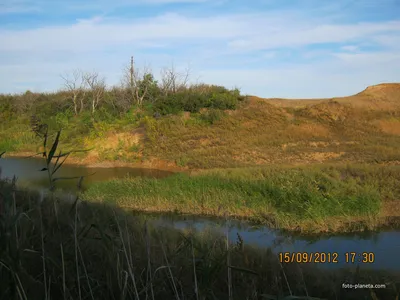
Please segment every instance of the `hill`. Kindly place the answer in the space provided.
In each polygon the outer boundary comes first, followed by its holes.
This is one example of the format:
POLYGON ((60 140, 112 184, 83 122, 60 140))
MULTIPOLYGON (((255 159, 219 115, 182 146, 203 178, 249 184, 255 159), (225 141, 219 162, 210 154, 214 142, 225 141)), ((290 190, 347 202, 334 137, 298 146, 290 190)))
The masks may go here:
POLYGON ((292 100, 275 98, 271 99, 266 99, 258 98, 266 101, 272 104, 282 107, 302 107, 324 103, 324 102, 335 101, 342 104, 348 104, 355 107, 371 109, 394 110, 399 109, 400 105, 400 83, 386 83, 384 84, 380 84, 367 87, 365 90, 355 95, 344 97, 339 97, 327 99, 290 99, 292 100))
POLYGON ((211 125, 207 126, 190 124, 187 117, 174 117, 156 122, 153 130, 146 126, 147 133, 155 134, 157 138, 155 143, 148 143, 147 153, 161 159, 172 160, 192 168, 230 167, 270 164, 299 164, 317 162, 356 162, 398 164, 400 160, 400 83, 371 86, 357 94, 349 97, 311 100, 265 99, 252 96, 235 111, 225 111, 226 115, 211 125))
MULTIPOLYGON (((255 218, 275 228, 306 231, 327 232, 361 228, 376 228, 384 224, 392 226, 398 225, 399 207, 400 123, 400 111, 397 106, 398 85, 379 85, 352 96, 341 98, 310 100, 263 99, 255 97, 248 97, 239 101, 234 109, 203 108, 197 111, 172 113, 159 116, 151 115, 151 110, 137 109, 127 113, 125 117, 105 121, 94 114, 80 115, 67 119, 60 149, 83 147, 92 149, 88 152, 75 154, 71 162, 104 167, 122 165, 158 168, 189 169, 192 176, 180 174, 161 180, 130 178, 98 183, 85 192, 86 201, 109 201, 125 208, 152 211, 176 211, 184 213, 222 215, 226 213, 232 216, 255 218), (88 133, 81 126, 87 123, 92 124, 88 133)), ((21 155, 21 151, 32 150, 34 140, 29 126, 23 124, 20 116, 10 128, 0 131, 0 145, 7 145, 1 138, 8 134, 9 145, 16 147, 15 155, 21 155)))
MULTIPOLYGON (((159 118, 136 110, 141 116, 139 120, 120 127, 120 121, 111 119, 109 124, 95 123, 87 134, 67 133, 69 142, 64 143, 66 147, 79 145, 93 149, 85 156, 75 157, 75 163, 92 164, 107 166, 129 164, 165 168, 177 167, 195 169, 237 167, 245 167, 270 164, 302 164, 327 162, 396 164, 400 163, 400 83, 370 86, 358 94, 346 97, 325 99, 266 99, 250 96, 240 103, 234 110, 201 109, 199 113, 182 112, 177 114, 168 114, 159 118)), ((32 149, 32 145, 20 143, 16 153, 32 149)), ((73 122, 73 117, 64 122, 79 129, 73 122)), ((14 137, 16 131, 10 131, 14 137)))

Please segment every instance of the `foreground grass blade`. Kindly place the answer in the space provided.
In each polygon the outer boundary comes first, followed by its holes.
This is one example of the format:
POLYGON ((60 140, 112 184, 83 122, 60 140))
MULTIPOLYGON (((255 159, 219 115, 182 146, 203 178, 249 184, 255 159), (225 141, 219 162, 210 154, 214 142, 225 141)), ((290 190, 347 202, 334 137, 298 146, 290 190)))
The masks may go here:
POLYGON ((58 146, 59 140, 61 134, 61 130, 60 129, 57 133, 56 137, 51 149, 50 149, 47 159, 47 164, 51 164, 50 163, 56 151, 58 146))

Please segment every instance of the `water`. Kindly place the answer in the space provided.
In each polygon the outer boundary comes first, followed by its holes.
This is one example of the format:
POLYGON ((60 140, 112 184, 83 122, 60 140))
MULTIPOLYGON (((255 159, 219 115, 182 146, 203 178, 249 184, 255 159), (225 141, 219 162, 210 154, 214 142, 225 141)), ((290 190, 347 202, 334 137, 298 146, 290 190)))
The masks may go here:
MULTIPOLYGON (((191 216, 173 216, 165 214, 152 219, 161 226, 168 226, 183 230, 190 228, 200 231, 211 229, 224 234, 228 232, 230 240, 236 241, 238 233, 245 243, 265 248, 270 246, 275 253, 293 252, 308 253, 337 253, 337 263, 323 263, 315 265, 324 268, 356 267, 358 265, 362 268, 381 269, 395 271, 400 271, 400 230, 388 230, 359 234, 341 234, 330 236, 309 237, 298 235, 289 235, 264 227, 258 227, 242 221, 232 221, 228 224, 224 220, 212 218, 206 218, 191 216), (357 261, 362 258, 362 253, 373 253, 374 263, 361 263, 357 261), (346 262, 346 253, 357 252, 354 263, 346 262)), ((84 188, 88 187, 93 182, 128 176, 144 176, 160 178, 174 174, 171 172, 151 169, 129 168, 86 168, 81 166, 64 165, 56 176, 64 177, 75 176, 86 176, 95 172, 95 174, 84 179, 84 188)), ((48 184, 47 172, 39 172, 44 166, 43 159, 32 158, 28 159, 22 158, 2 158, 0 162, 3 177, 18 176, 18 184, 23 184, 38 189, 48 189, 48 184)), ((59 181, 58 187, 70 189, 76 189, 77 179, 65 181, 59 181)))
POLYGON ((155 222, 162 226, 173 227, 179 229, 193 229, 197 231, 202 231, 211 229, 222 234, 228 233, 229 239, 234 242, 238 240, 237 233, 241 236, 245 244, 249 244, 258 247, 265 248, 270 247, 279 257, 279 253, 291 252, 310 253, 337 253, 337 263, 316 263, 315 265, 322 268, 328 268, 332 269, 346 267, 355 268, 358 266, 363 269, 380 269, 394 271, 400 271, 400 230, 391 230, 375 232, 369 232, 346 234, 337 234, 329 236, 322 236, 288 235, 276 230, 272 230, 266 227, 252 225, 247 222, 234 220, 228 223, 214 218, 203 218, 192 216, 177 216, 165 215, 157 218, 155 222), (374 263, 364 263, 358 261, 363 258, 362 253, 373 253, 374 259, 374 263), (351 252, 357 253, 353 264, 351 261, 351 252), (346 262, 346 253, 349 253, 348 258, 349 262, 346 262))
MULTIPOLYGON (((117 167, 115 168, 89 168, 82 166, 69 165, 65 164, 57 172, 54 177, 79 177, 74 179, 56 181, 57 188, 72 190, 77 190, 77 185, 80 176, 85 176, 83 183, 83 191, 92 183, 116 178, 123 178, 127 176, 135 177, 136 176, 142 176, 156 178, 162 178, 173 174, 173 172, 154 169, 117 167)), ((0 165, 2 177, 8 177, 17 176, 19 185, 28 185, 33 188, 38 189, 49 189, 49 181, 47 171, 39 171, 45 167, 45 163, 43 158, 0 158, 0 165)))

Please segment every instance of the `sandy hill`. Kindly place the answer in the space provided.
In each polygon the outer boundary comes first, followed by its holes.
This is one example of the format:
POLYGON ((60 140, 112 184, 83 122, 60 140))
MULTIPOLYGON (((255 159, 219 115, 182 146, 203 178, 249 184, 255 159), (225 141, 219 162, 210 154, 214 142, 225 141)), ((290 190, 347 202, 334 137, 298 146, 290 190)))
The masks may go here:
POLYGON ((153 155, 163 159, 173 160, 180 164, 196 168, 247 166, 281 163, 346 162, 400 164, 400 83, 372 85, 356 95, 337 98, 310 100, 266 99, 251 97, 236 110, 228 112, 228 116, 209 126, 199 126, 183 125, 186 121, 179 119, 171 124, 170 120, 161 121, 157 127, 158 142, 147 146, 147 151, 153 155))
MULTIPOLYGON (((337 98, 310 100, 264 99, 256 97, 250 97, 235 110, 227 111, 224 116, 210 124, 199 121, 199 116, 187 114, 170 116, 157 120, 153 120, 151 125, 144 126, 141 134, 128 132, 120 133, 120 140, 137 142, 137 151, 133 153, 127 145, 123 156, 135 155, 138 160, 144 157, 192 168, 242 167, 273 164, 301 164, 326 162, 400 164, 400 83, 373 85, 353 96, 337 98)), ((119 145, 108 141, 99 140, 99 145, 119 145)), ((97 147, 98 152, 110 150, 97 147)))
POLYGON ((356 107, 371 109, 392 110, 400 109, 400 83, 386 83, 384 84, 380 84, 367 87, 365 90, 355 95, 344 97, 339 97, 323 99, 282 99, 276 98, 270 99, 266 99, 255 97, 254 98, 262 99, 277 106, 284 107, 302 107, 324 103, 332 101, 342 104, 347 104, 356 107))

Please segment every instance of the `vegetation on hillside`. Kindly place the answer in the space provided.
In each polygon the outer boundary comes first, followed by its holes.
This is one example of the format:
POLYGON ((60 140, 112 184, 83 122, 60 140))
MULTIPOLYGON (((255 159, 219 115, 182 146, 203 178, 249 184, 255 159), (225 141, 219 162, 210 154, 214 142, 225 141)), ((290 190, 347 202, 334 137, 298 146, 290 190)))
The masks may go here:
POLYGON ((351 102, 345 103, 330 101, 300 107, 278 106, 271 104, 268 100, 250 98, 240 106, 240 108, 227 114, 210 126, 192 123, 183 117, 175 116, 168 119, 152 120, 151 125, 146 125, 146 131, 154 139, 146 144, 146 154, 180 162, 190 168, 205 168, 250 167, 258 165, 333 162, 342 162, 396 164, 400 163, 400 109, 395 107, 388 111, 352 106, 351 102))
POLYGON ((22 95, 0 95, 0 151, 19 153, 30 151, 39 144, 29 129, 32 115, 55 130, 63 128, 64 139, 63 146, 67 150, 75 145, 93 150, 74 155, 75 159, 87 163, 106 161, 114 161, 130 163, 163 163, 193 169, 237 167, 251 167, 276 163, 303 163, 340 162, 398 164, 400 160, 400 106, 397 100, 400 94, 400 84, 389 84, 374 86, 354 96, 310 101, 306 100, 263 99, 242 96, 238 89, 230 90, 219 86, 188 83, 188 73, 179 73, 173 68, 165 70, 158 82, 149 70, 137 71, 132 66, 125 71, 121 86, 107 87, 104 79, 99 74, 77 71, 63 77, 65 85, 61 91, 54 93, 33 93, 28 91, 22 95))
MULTIPOLYGON (((30 130, 32 117, 38 122, 46 124, 55 131, 62 128, 64 132, 64 144, 67 148, 72 145, 91 146, 94 140, 101 139, 111 133, 131 131, 148 123, 149 119, 154 120, 167 115, 178 114, 185 112, 192 113, 198 123, 211 124, 220 117, 222 110, 235 109, 244 98, 237 89, 229 90, 224 87, 204 84, 188 84, 187 75, 183 76, 173 68, 165 70, 160 82, 156 81, 152 73, 146 69, 142 72, 134 70, 132 61, 131 68, 127 69, 121 85, 108 88, 105 83, 105 79, 97 73, 87 73, 77 70, 70 74, 62 77, 66 85, 61 91, 52 93, 35 93, 28 91, 22 94, 14 95, 0 95, 0 151, 29 151, 37 143, 34 135, 30 130), (202 113, 205 108, 206 113, 202 113)), ((109 157, 107 151, 102 151, 103 158, 107 159, 118 158, 117 150, 113 152, 114 157, 109 157)), ((134 155, 141 147, 129 144, 130 151, 134 155)), ((128 140, 124 139, 120 142, 128 145, 128 140)))

